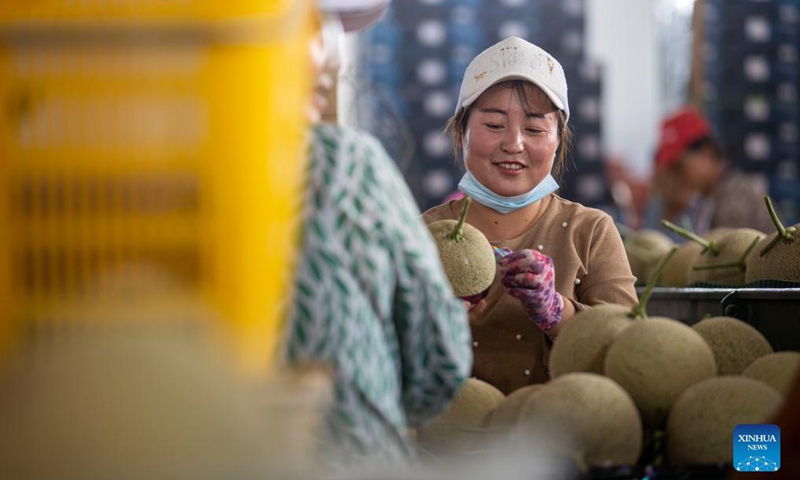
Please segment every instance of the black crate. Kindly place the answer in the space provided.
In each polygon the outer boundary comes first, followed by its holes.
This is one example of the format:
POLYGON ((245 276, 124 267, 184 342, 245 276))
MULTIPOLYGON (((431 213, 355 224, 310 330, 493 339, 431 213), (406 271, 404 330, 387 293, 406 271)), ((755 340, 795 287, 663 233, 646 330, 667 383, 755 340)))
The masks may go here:
MULTIPOLYGON (((762 333, 776 351, 787 350, 800 351, 800 284, 785 282, 770 282, 776 285, 792 285, 789 287, 773 288, 678 288, 658 287, 654 289, 647 307, 648 315, 669 317, 690 325, 697 323, 705 316, 728 316, 741 319, 762 333)), ((641 295, 643 288, 637 286, 637 292, 641 295)))

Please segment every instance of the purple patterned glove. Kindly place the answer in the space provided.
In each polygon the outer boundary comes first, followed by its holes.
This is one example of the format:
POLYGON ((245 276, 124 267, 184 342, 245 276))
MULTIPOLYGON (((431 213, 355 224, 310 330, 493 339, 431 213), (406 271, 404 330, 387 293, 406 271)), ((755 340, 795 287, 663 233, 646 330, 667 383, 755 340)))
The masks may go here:
POLYGON ((500 270, 501 282, 508 290, 509 294, 520 300, 529 316, 539 328, 546 331, 551 329, 559 323, 562 317, 564 306, 562 296, 556 291, 554 282, 555 276, 553 263, 551 258, 535 250, 524 249, 503 257, 498 263, 500 270))

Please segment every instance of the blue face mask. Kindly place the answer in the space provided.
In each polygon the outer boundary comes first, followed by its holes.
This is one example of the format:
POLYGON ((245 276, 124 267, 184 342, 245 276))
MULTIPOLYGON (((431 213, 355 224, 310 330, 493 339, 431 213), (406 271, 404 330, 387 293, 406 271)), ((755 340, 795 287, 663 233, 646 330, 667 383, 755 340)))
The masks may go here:
POLYGON ((493 192, 480 183, 468 170, 462 178, 458 186, 459 190, 481 204, 502 214, 507 214, 515 211, 532 204, 548 195, 558 189, 559 187, 554 178, 549 174, 534 188, 528 192, 523 194, 511 197, 501 196, 493 192))

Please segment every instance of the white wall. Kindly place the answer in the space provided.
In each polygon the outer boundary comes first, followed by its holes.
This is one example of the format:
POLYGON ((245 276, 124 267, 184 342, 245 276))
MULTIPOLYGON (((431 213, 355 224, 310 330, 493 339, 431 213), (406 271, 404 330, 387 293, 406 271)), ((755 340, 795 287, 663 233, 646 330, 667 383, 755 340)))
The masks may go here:
POLYGON ((589 57, 601 61, 604 69, 603 89, 603 140, 605 149, 609 154, 619 156, 637 177, 644 177, 649 174, 658 131, 658 125, 662 114, 658 73, 659 58, 656 19, 654 13, 655 0, 587 0, 586 52, 589 57))

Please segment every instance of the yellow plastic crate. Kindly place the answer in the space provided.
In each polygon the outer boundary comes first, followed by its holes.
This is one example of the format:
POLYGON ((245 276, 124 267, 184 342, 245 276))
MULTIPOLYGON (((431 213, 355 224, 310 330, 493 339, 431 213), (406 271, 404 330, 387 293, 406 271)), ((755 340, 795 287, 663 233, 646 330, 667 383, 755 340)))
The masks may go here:
POLYGON ((312 0, 150 1, 28 0, 2 3, 0 10, 0 311, 0 360, 19 341, 39 337, 42 330, 67 322, 59 313, 61 306, 76 300, 109 269, 128 264, 127 275, 137 275, 135 266, 147 263, 162 268, 204 299, 224 321, 226 337, 241 369, 250 375, 265 372, 275 354, 295 256, 298 220, 305 165, 305 114, 311 87, 308 41, 313 21, 312 0))
POLYGON ((180 21, 242 19, 250 20, 261 15, 268 22, 277 19, 285 19, 289 11, 297 6, 297 0, 232 0, 228 1, 214 0, 4 0, 0 5, 0 18, 6 21, 55 20, 99 20, 106 21, 115 20, 128 21, 135 20, 180 21))

